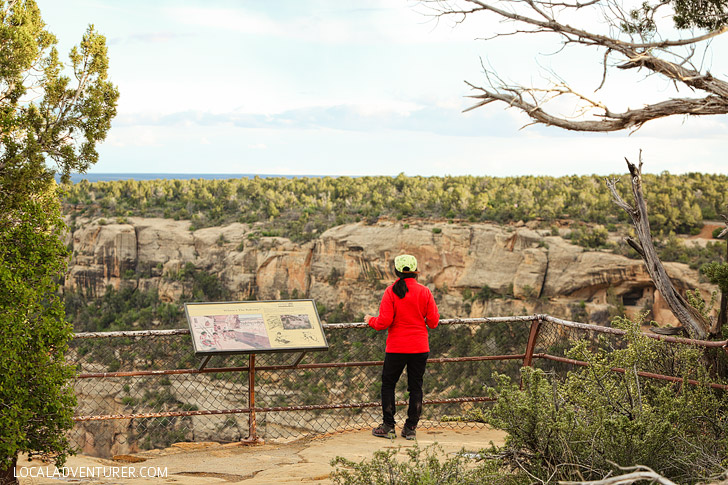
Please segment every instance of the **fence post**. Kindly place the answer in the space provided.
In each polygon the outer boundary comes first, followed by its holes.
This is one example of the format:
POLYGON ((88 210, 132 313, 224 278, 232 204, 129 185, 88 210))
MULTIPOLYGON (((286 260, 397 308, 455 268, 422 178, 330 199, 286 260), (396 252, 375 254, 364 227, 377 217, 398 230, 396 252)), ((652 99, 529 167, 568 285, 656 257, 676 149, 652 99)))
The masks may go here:
POLYGON ((249 374, 248 385, 248 391, 249 427, 249 436, 241 441, 251 444, 263 443, 257 436, 256 427, 255 400, 255 354, 251 353, 249 356, 249 366, 248 370, 249 374))
POLYGON ((533 354, 535 346, 536 341, 539 333, 541 322, 541 317, 537 315, 537 318, 532 321, 528 340, 523 363, 524 368, 526 366, 530 367, 532 364, 533 354))

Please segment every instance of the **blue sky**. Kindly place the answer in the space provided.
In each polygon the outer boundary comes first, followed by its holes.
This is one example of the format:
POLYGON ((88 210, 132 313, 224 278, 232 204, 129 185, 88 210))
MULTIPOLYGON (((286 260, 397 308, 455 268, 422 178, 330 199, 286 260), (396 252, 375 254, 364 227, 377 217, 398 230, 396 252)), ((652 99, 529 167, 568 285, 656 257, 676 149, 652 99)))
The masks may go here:
MULTIPOLYGON (((642 148, 646 171, 728 173, 728 117, 666 119, 648 124, 633 134, 577 134, 546 127, 522 127, 529 122, 520 112, 495 103, 467 113, 461 112, 471 105, 465 80, 478 84, 483 80, 481 60, 511 80, 524 84, 543 82, 541 68, 556 70, 591 93, 600 82, 599 58, 576 50, 557 57, 545 55, 555 50, 544 37, 510 37, 487 42, 477 40, 497 27, 479 20, 455 26, 449 21, 434 22, 421 4, 395 0, 358 1, 202 0, 37 0, 49 29, 57 35, 63 58, 91 22, 108 40, 111 78, 121 92, 117 116, 107 139, 100 147, 101 160, 89 172, 240 173, 304 175, 482 175, 552 175, 625 173, 624 156, 634 160, 642 148)), ((675 96, 667 82, 617 73, 599 95, 637 108, 645 98, 675 96)), ((728 66, 708 57, 714 75, 728 79, 728 66)), ((728 59, 728 40, 721 38, 713 44, 713 51, 728 59)))

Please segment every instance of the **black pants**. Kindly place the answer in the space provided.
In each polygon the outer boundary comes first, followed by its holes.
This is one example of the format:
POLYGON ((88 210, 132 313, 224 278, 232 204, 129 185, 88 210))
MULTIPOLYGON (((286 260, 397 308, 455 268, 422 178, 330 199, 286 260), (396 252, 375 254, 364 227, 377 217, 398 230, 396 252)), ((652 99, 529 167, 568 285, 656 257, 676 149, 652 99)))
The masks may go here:
POLYGON ((386 353, 383 366, 381 395, 383 415, 383 423, 391 426, 395 426, 395 387, 405 367, 407 367, 407 372, 409 399, 408 415, 405 425, 412 429, 416 428, 422 411, 423 391, 423 378, 429 352, 412 354, 402 353, 386 353))

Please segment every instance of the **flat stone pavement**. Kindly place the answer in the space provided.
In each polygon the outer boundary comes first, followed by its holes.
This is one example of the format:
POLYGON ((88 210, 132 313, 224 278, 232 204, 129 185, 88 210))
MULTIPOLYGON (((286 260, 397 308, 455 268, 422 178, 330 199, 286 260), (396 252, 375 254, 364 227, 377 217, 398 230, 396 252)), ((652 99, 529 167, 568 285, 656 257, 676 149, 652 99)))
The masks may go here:
POLYGON ((373 437, 370 430, 351 431, 281 444, 267 443, 257 445, 206 443, 178 443, 162 450, 152 450, 117 457, 113 460, 79 455, 67 459, 64 477, 52 476, 55 470, 52 464, 43 464, 20 457, 16 473, 22 485, 31 485, 69 483, 96 484, 149 484, 153 483, 186 484, 213 484, 224 483, 261 484, 304 483, 331 484, 330 474, 333 470, 329 462, 339 455, 355 462, 371 459, 375 451, 400 447, 399 455, 406 456, 405 450, 418 444, 422 448, 437 443, 447 454, 463 450, 476 452, 492 443, 502 444, 505 438, 504 432, 487 428, 426 428, 418 430, 417 441, 407 441, 399 436, 393 440, 373 437))

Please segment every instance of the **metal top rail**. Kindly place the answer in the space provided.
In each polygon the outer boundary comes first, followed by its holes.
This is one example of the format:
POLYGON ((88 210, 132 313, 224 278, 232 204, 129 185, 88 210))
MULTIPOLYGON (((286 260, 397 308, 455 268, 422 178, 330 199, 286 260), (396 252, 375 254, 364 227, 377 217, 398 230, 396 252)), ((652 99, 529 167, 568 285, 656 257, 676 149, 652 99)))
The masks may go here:
MULTIPOLYGON (((563 326, 596 332, 617 335, 626 335, 625 330, 571 321, 558 318, 545 314, 535 314, 523 316, 497 317, 467 318, 451 318, 439 320, 441 325, 508 323, 544 321, 563 326)), ((73 339, 92 339, 125 337, 132 338, 165 336, 190 334, 189 329, 169 329, 163 330, 114 331, 108 332, 82 332, 74 334, 73 339)), ((641 332, 647 337, 668 342, 699 346, 709 348, 728 348, 728 340, 711 341, 668 336, 647 332, 641 332)), ((349 323, 323 323, 323 329, 329 329, 367 328, 367 324, 363 322, 351 322, 349 323)))

